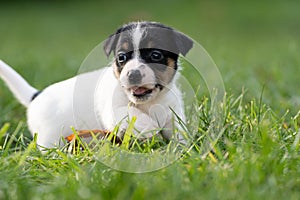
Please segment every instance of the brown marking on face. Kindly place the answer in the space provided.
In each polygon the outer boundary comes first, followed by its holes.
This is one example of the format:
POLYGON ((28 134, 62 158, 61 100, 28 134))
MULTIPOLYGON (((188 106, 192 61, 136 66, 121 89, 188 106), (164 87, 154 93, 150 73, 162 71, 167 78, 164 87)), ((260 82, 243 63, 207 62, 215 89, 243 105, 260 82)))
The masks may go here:
POLYGON ((170 67, 174 69, 176 68, 176 63, 174 59, 170 58, 168 58, 167 61, 168 67, 170 67))
POLYGON ((129 43, 128 42, 124 42, 121 46, 124 51, 127 52, 129 49, 129 43))
POLYGON ((167 65, 165 70, 163 71, 155 71, 155 73, 159 83, 162 85, 166 85, 171 82, 176 72, 177 66, 176 67, 176 62, 175 60, 171 58, 167 58, 167 65))
POLYGON ((148 41, 146 46, 144 47, 147 48, 154 48, 155 46, 154 42, 150 40, 151 41, 148 41))
POLYGON ((113 69, 115 77, 118 79, 120 78, 120 74, 121 72, 119 68, 116 64, 115 62, 113 65, 113 69))

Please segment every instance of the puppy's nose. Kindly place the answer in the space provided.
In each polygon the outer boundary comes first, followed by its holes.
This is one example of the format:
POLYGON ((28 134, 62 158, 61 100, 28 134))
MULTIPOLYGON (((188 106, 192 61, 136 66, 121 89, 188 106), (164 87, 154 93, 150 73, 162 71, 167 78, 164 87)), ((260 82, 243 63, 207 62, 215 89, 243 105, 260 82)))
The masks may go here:
POLYGON ((142 76, 139 70, 131 70, 127 72, 128 79, 130 84, 140 84, 142 79, 142 76))

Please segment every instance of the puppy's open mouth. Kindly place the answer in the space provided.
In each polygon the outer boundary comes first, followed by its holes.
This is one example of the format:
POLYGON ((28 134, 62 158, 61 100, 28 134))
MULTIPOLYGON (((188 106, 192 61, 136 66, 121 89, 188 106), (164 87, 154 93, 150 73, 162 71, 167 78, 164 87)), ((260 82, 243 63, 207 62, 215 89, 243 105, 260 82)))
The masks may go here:
POLYGON ((161 91, 162 87, 160 84, 156 84, 155 86, 151 88, 144 86, 139 86, 141 87, 136 86, 132 87, 129 89, 132 95, 139 98, 139 97, 143 97, 148 95, 152 93, 155 89, 159 88, 161 91))
POLYGON ((142 97, 148 94, 151 94, 155 88, 150 89, 145 87, 135 87, 137 86, 133 87, 130 89, 133 96, 138 97, 142 97))

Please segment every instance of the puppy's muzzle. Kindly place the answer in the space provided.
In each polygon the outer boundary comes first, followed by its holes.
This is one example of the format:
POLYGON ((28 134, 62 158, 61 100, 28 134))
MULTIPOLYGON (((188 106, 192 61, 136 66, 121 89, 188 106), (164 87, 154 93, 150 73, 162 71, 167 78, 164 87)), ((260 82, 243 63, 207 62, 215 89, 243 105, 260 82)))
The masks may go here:
POLYGON ((129 83, 133 85, 140 84, 142 80, 142 75, 140 71, 141 70, 135 70, 137 69, 128 71, 128 73, 127 74, 129 83))

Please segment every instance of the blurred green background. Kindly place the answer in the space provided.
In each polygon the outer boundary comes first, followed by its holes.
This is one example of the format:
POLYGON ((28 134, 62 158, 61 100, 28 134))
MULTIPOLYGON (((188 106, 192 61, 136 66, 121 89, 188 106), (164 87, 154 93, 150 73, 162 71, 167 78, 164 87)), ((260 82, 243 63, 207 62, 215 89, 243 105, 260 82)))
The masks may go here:
MULTIPOLYGON (((203 46, 211 56, 219 68, 229 95, 239 95, 244 88, 247 92, 247 99, 259 98, 264 86, 263 101, 282 115, 288 108, 293 115, 299 110, 300 104, 299 74, 300 68, 300 1, 233 1, 159 0, 121 1, 111 0, 104 1, 8 1, 0 3, 0 58, 7 62, 23 75, 29 82, 40 89, 52 83, 75 75, 82 61, 93 48, 105 39, 124 23, 136 20, 144 20, 157 21, 173 27, 187 34, 203 46)), ((15 118, 17 113, 23 111, 0 80, 0 108, 2 116, 0 122, 15 118)))

